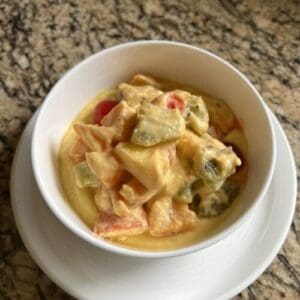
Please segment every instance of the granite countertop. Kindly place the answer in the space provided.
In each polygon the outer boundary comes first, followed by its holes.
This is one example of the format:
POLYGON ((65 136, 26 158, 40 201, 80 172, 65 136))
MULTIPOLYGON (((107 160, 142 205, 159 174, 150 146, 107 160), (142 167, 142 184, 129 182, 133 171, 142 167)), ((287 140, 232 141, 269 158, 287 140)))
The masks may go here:
MULTIPOLYGON (((0 299, 71 299, 64 292, 48 279, 36 265, 24 247, 16 229, 10 204, 9 181, 11 163, 16 145, 24 127, 56 81, 69 69, 82 59, 102 49, 124 42, 142 39, 163 39, 179 41, 202 47, 226 59, 247 75, 259 91, 284 128, 292 147, 296 159, 298 172, 300 165, 300 36, 300 1, 240 1, 236 0, 224 1, 177 1, 173 0, 163 1, 117 1, 75 0, 71 1, 49 0, 0 0, 0 299)), ((287 238, 280 252, 264 274, 235 299, 300 299, 300 206, 298 193, 298 203, 294 219, 287 238)))

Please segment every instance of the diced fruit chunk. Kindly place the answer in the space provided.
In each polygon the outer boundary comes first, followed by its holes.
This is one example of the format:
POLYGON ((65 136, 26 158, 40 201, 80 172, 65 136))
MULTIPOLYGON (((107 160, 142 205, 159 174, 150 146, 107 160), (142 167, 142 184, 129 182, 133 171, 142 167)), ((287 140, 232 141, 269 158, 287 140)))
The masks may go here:
POLYGON ((174 204, 171 198, 165 197, 156 200, 149 205, 149 213, 148 217, 149 227, 150 234, 157 237, 168 236, 181 232, 189 230, 195 227, 197 223, 197 217, 195 213, 189 209, 186 204, 174 204))
POLYGON ((230 147, 226 147, 223 143, 218 140, 213 138, 207 134, 204 134, 200 137, 187 130, 185 136, 179 140, 177 147, 179 157, 190 162, 192 171, 198 179, 194 184, 194 189, 198 191, 201 195, 208 194, 218 190, 221 187, 225 180, 235 172, 237 166, 242 165, 240 160, 230 147))
POLYGON ((118 86, 122 99, 126 101, 128 105, 134 108, 135 109, 139 108, 142 102, 150 102, 163 93, 159 90, 149 85, 145 86, 136 86, 124 83, 123 83, 118 86))
POLYGON ((95 107, 93 117, 94 124, 102 124, 102 119, 116 106, 119 102, 115 100, 109 99, 108 100, 104 100, 102 101, 95 107))
POLYGON ((147 201, 157 193, 157 191, 153 189, 150 190, 146 188, 142 183, 135 178, 134 177, 127 183, 122 185, 122 187, 119 192, 121 196, 125 199, 128 204, 133 205, 140 205, 146 202, 147 201))
POLYGON ((113 208, 113 204, 111 199, 110 190, 103 185, 100 185, 95 191, 95 198, 94 196, 95 203, 100 211, 104 212, 108 214, 112 214, 114 213, 113 208))
POLYGON ((94 228, 94 233, 99 236, 104 237, 111 237, 123 235, 137 235, 142 233, 148 230, 148 225, 146 215, 142 207, 138 207, 132 211, 131 215, 120 217, 116 215, 112 214, 108 214, 104 212, 100 212, 99 217, 94 228))
POLYGON ((82 140, 81 138, 76 138, 73 144, 70 149, 69 154, 69 155, 74 162, 77 163, 81 162, 85 160, 85 155, 88 150, 89 152, 89 148, 86 145, 82 140))
POLYGON ((104 186, 111 188, 117 186, 122 176, 122 171, 119 164, 113 156, 104 152, 87 152, 86 155, 86 161, 88 166, 99 179, 104 186))
POLYGON ((187 92, 180 90, 173 90, 175 91, 166 92, 160 95, 160 96, 153 100, 152 104, 163 108, 176 109, 176 108, 182 113, 184 113, 187 103, 187 98, 190 94, 187 92))
POLYGON ((105 212, 109 214, 113 214, 117 215, 121 217, 126 216, 131 214, 132 208, 129 207, 124 201, 124 200, 121 195, 118 194, 116 190, 107 188, 103 185, 102 185, 96 189, 95 198, 95 203, 99 209, 101 211, 105 212))
POLYGON ((162 187, 165 183, 166 176, 169 172, 170 160, 170 149, 174 146, 171 144, 166 144, 158 146, 148 147, 147 148, 129 143, 121 142, 116 146, 114 150, 116 154, 121 161, 124 168, 131 174, 135 177, 139 179, 144 186, 148 189, 158 189, 162 187))
POLYGON ((184 112, 185 108, 185 106, 183 100, 175 94, 171 94, 167 102, 167 108, 172 109, 177 109, 182 113, 184 112))
POLYGON ((200 96, 193 95, 187 91, 179 90, 175 90, 163 94, 156 98, 153 102, 153 104, 162 107, 166 107, 170 109, 176 108, 184 115, 186 122, 186 126, 194 130, 197 134, 201 135, 207 131, 209 123, 209 118, 207 110, 204 102, 200 96))
POLYGON ((155 106, 149 103, 144 103, 138 115, 138 122, 134 130, 131 138, 131 142, 137 145, 146 146, 148 147, 159 143, 173 140, 177 139, 183 135, 185 128, 185 124, 184 120, 182 116, 178 110, 171 110, 155 106))
POLYGON ((96 125, 80 123, 76 123, 73 127, 75 131, 81 139, 86 146, 91 150, 89 151, 95 151, 99 152, 108 150, 116 140, 116 133, 114 128, 109 127, 105 127, 96 125))
POLYGON ((149 76, 141 74, 137 74, 135 75, 134 75, 130 82, 130 84, 135 85, 142 86, 149 85, 154 87, 158 89, 162 88, 161 87, 160 83, 153 78, 149 76))
POLYGON ((136 120, 136 113, 134 109, 129 106, 128 105, 125 101, 120 101, 102 120, 102 125, 107 127, 111 127, 115 129, 116 135, 116 139, 119 141, 123 141, 129 139, 132 133, 136 120))

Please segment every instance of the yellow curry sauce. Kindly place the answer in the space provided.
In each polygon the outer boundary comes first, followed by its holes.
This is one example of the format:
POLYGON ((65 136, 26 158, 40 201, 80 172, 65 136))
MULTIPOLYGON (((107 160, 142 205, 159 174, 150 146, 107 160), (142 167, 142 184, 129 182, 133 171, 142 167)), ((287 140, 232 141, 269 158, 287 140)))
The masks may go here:
MULTIPOLYGON (((93 112, 97 104, 103 100, 117 97, 118 91, 115 89, 102 92, 84 107, 68 129, 62 141, 59 156, 59 169, 62 185, 67 198, 71 205, 86 225, 93 230, 99 216, 99 210, 95 202, 93 189, 89 188, 81 188, 76 184, 76 180, 73 168, 74 162, 69 154, 77 135, 72 126, 77 123, 92 123, 92 118, 93 112)), ((232 211, 241 197, 241 191, 239 191, 232 204, 220 214, 212 217, 199 217, 196 225, 193 229, 167 236, 152 236, 148 231, 137 235, 126 235, 126 234, 109 237, 109 240, 127 247, 143 250, 166 250, 184 247, 206 239, 222 228, 224 221, 230 217, 232 211)), ((240 133, 241 129, 236 119, 234 119, 230 128, 224 136, 228 136, 228 144, 232 145, 239 155, 243 155, 243 167, 235 174, 231 177, 236 177, 241 188, 245 182, 247 175, 247 144, 244 136, 234 132, 236 129, 240 133), (233 133, 228 135, 228 131, 233 133)), ((212 103, 217 100, 202 94, 195 90, 181 85, 163 81, 165 90, 169 90, 178 89, 187 90, 203 97, 206 103, 212 103)), ((175 164, 172 170, 175 174, 180 174, 180 169, 176 170, 175 164)), ((225 123, 224 128, 227 129, 225 123)))

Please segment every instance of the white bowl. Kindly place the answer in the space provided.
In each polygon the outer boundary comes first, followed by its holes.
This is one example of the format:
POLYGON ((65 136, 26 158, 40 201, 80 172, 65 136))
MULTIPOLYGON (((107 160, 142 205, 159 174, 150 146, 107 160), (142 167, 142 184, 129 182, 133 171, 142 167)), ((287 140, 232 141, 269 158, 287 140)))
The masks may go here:
POLYGON ((121 45, 96 53, 76 66, 60 79, 48 95, 40 110, 33 133, 32 148, 32 160, 35 177, 41 192, 48 206, 60 221, 74 233, 81 238, 97 247, 116 253, 133 256, 144 257, 167 257, 185 254, 207 247, 223 239, 241 225, 249 216, 260 201, 268 188, 273 172, 275 160, 275 151, 274 134, 269 114, 262 98, 247 78, 227 62, 213 54, 200 48, 178 43, 165 41, 140 41, 121 45), (187 84, 196 87, 210 95, 224 99, 230 106, 241 123, 248 140, 249 148, 249 171, 247 183, 242 197, 224 228, 209 239, 187 247, 176 250, 162 251, 142 251, 130 249, 109 243, 92 235, 91 231, 81 220, 64 197, 57 170, 57 155, 62 138, 69 124, 91 98, 100 91, 109 87, 113 87, 138 72, 143 72, 187 84))

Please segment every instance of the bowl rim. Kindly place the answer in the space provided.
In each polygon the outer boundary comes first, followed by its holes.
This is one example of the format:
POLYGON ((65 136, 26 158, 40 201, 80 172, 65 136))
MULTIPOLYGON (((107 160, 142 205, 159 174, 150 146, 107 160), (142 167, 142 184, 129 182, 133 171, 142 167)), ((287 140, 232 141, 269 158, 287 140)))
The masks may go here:
POLYGON ((149 41, 145 40, 137 41, 120 44, 97 52, 81 61, 65 73, 55 84, 49 92, 44 101, 40 109, 33 132, 31 146, 31 157, 34 176, 42 196, 48 207, 63 224, 76 235, 83 240, 99 248, 116 254, 144 258, 162 258, 179 256, 202 250, 219 242, 238 229, 251 215, 262 200, 270 184, 274 170, 276 156, 275 135, 273 126, 268 108, 263 99, 249 79, 236 68, 224 59, 202 48, 179 42, 163 40, 153 40, 149 41), (36 153, 39 148, 35 146, 37 140, 39 124, 47 108, 47 104, 51 101, 52 96, 62 83, 74 73, 80 70, 83 65, 109 52, 119 51, 121 49, 139 46, 147 46, 149 45, 166 45, 184 48, 198 52, 210 57, 224 65, 241 78, 254 94, 256 99, 261 106, 267 120, 268 128, 270 134, 272 147, 269 149, 271 158, 270 163, 266 177, 259 191, 256 199, 251 205, 235 222, 216 234, 203 241, 182 248, 169 250, 141 250, 129 248, 106 241, 101 239, 97 239, 92 233, 89 234, 71 223, 64 213, 59 210, 51 201, 52 197, 39 173, 39 164, 36 153))

